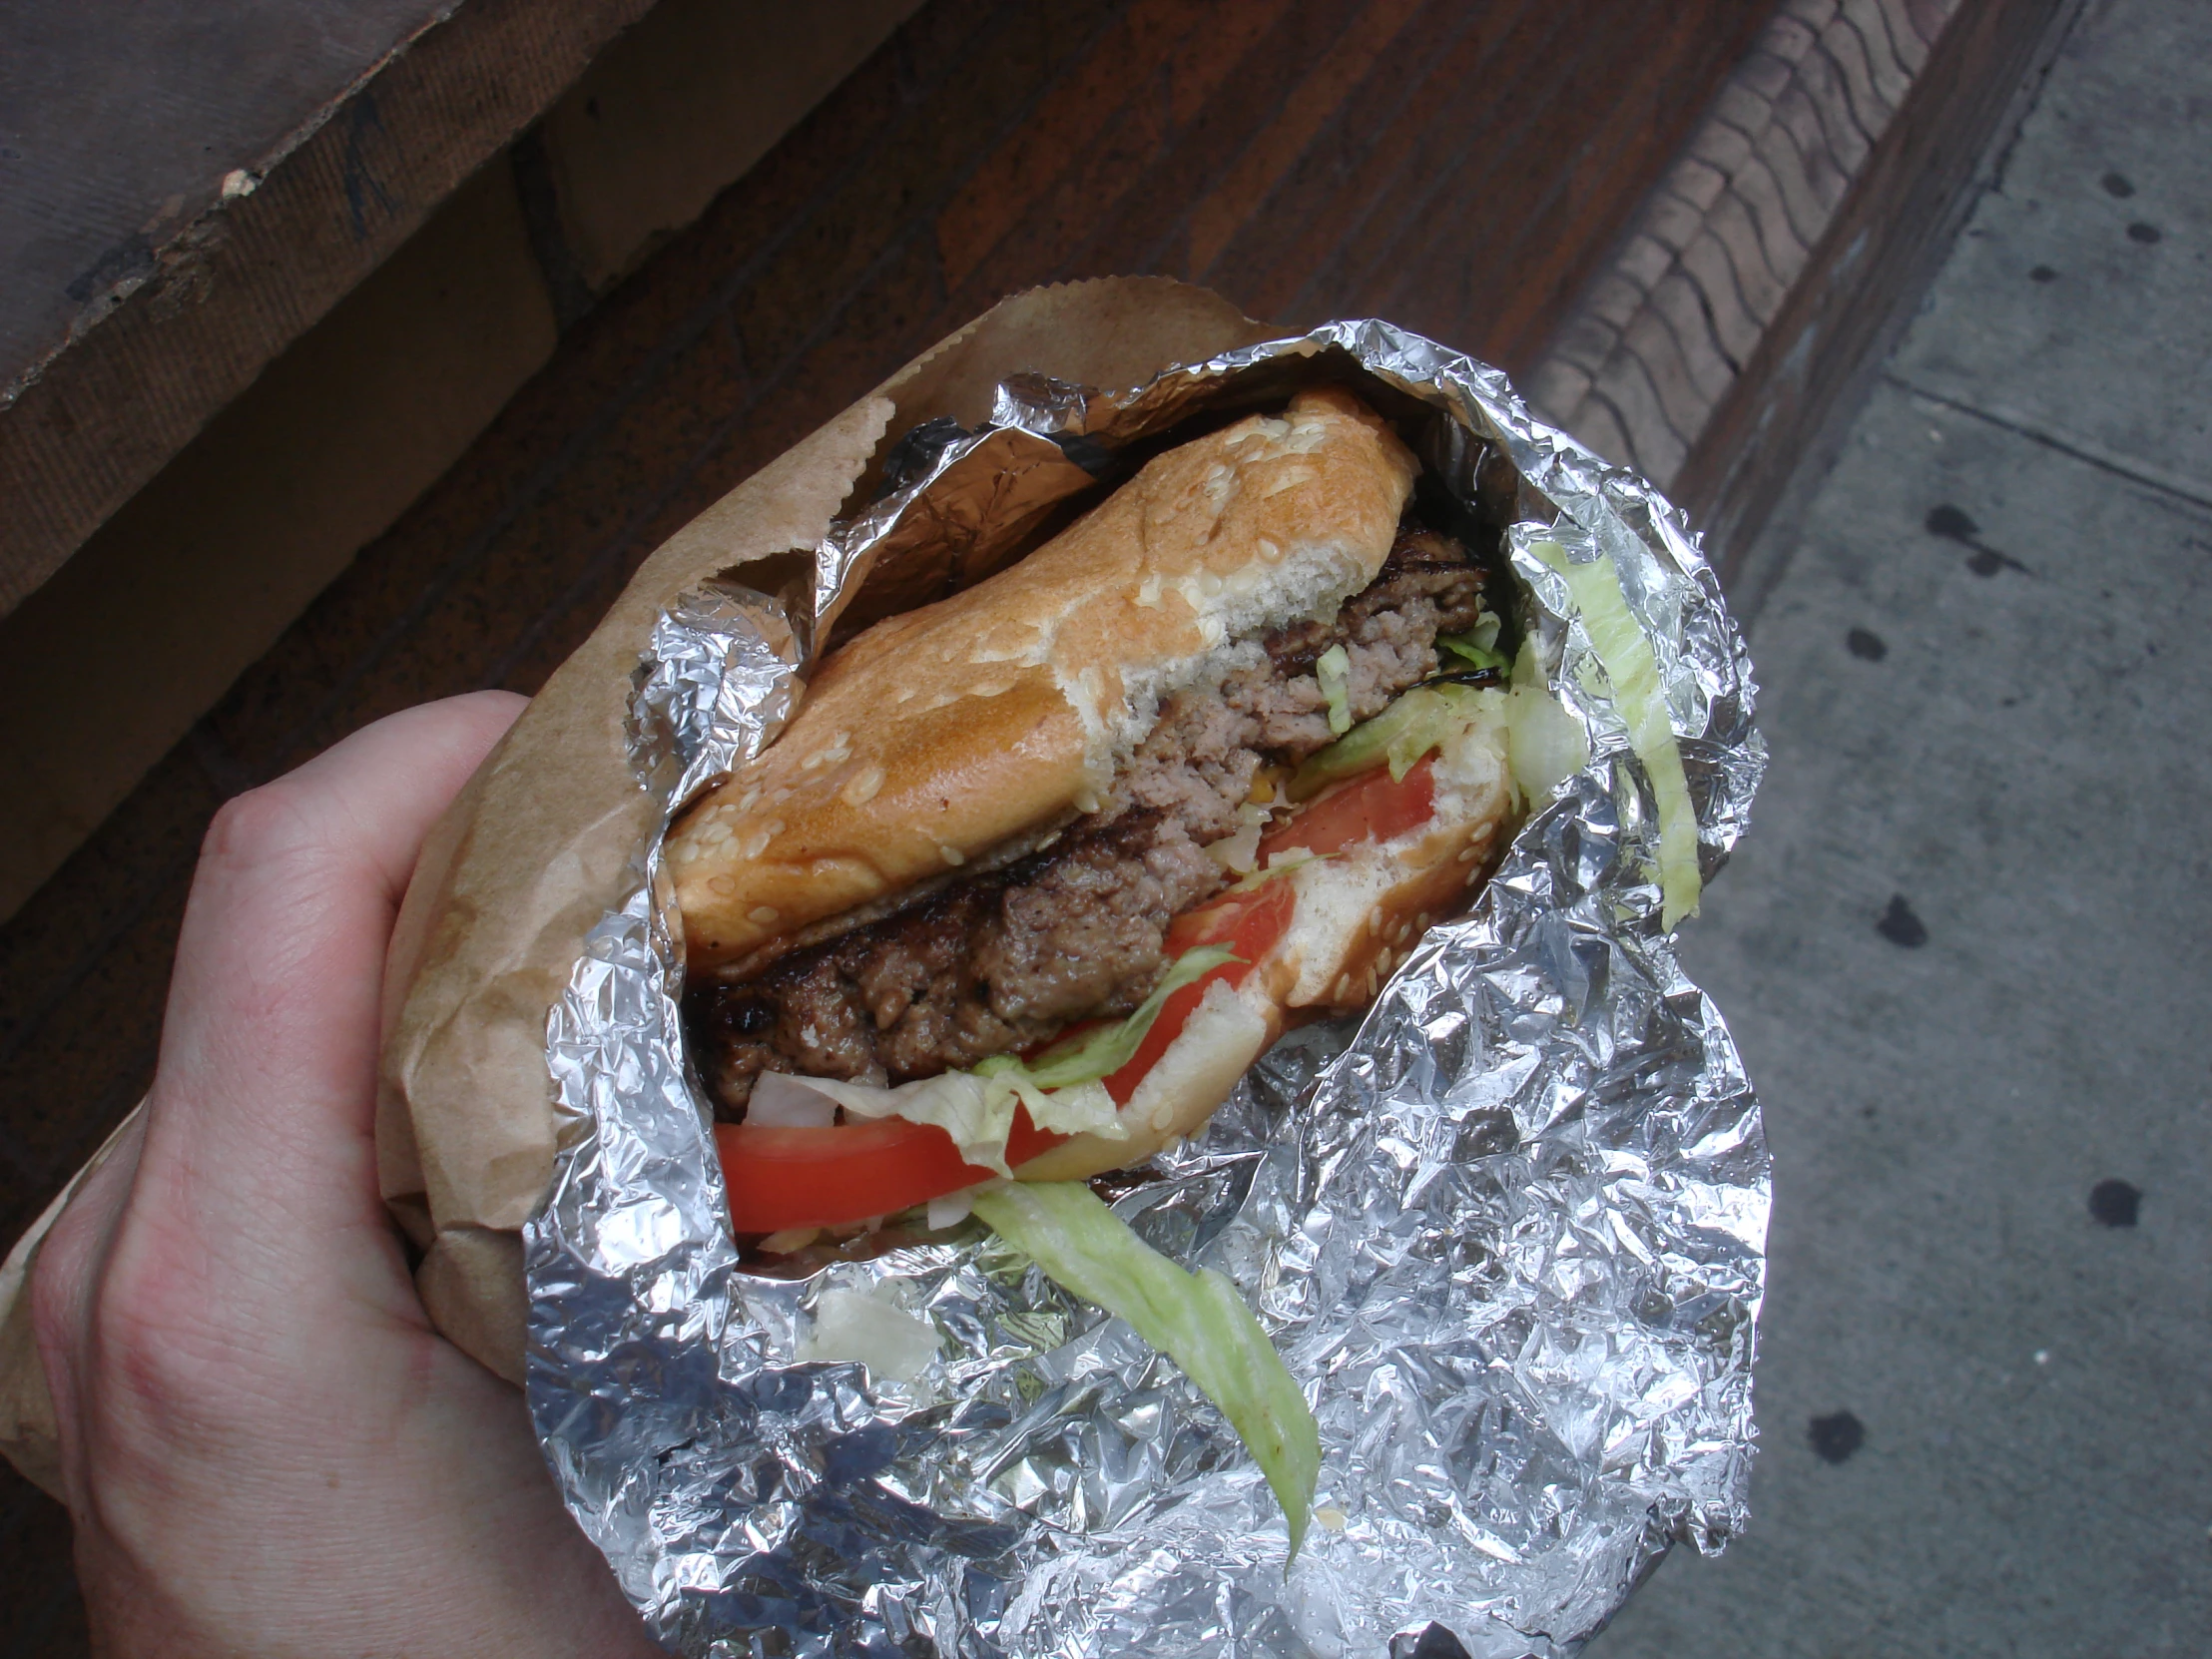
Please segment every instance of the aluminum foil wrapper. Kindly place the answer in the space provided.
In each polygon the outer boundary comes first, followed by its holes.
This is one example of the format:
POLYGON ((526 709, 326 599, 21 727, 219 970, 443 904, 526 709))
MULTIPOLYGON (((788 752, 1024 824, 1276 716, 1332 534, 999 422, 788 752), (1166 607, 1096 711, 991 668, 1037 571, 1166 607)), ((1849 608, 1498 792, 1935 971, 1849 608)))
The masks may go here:
POLYGON ((825 537, 809 616, 735 589, 690 595, 667 615, 640 670, 633 731, 639 780, 671 809, 774 738, 810 651, 850 603, 849 626, 988 572, 1055 506, 1193 415, 1267 406, 1315 379, 1351 381, 1409 434, 1434 481, 1503 530, 1521 613, 1558 698, 1588 729, 1592 760, 1527 820, 1469 918, 1432 929, 1362 1021, 1298 1030, 1265 1056, 1205 1133, 1121 1184, 1117 1210, 1160 1250, 1226 1272, 1247 1294, 1315 1408, 1325 1447, 1315 1526, 1289 1570, 1284 1517, 1221 1414, 1125 1325, 1063 1294, 974 1222, 774 1274, 742 1266, 730 1235, 707 1103, 683 1052, 680 932, 653 847, 640 847, 636 892, 597 928, 549 1025, 548 1060, 567 1122, 553 1191, 527 1229, 530 1409, 567 1502, 663 1643, 691 1655, 1400 1656, 1437 1623, 1478 1659, 1573 1653, 1674 1541, 1716 1551, 1744 1524, 1770 1173, 1757 1105, 1719 1011, 1683 974, 1659 920, 1655 805, 1560 577, 1530 551, 1537 539, 1611 561, 1656 657, 1696 806, 1708 877, 1740 834, 1763 765, 1748 658, 1695 541, 1651 486, 1533 421, 1497 371, 1384 323, 1355 320, 1176 369, 1131 392, 1013 380, 981 431, 932 422, 896 446, 880 499, 825 537), (827 1294, 871 1296, 935 1353, 911 1381, 805 1357, 827 1294))

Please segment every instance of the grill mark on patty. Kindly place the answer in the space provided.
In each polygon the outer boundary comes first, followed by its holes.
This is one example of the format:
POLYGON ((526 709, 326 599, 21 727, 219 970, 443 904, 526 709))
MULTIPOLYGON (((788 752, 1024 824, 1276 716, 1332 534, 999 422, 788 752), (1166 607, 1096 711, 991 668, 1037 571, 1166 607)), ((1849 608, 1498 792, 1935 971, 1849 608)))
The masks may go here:
POLYGON ((1435 634, 1469 629, 1482 609, 1482 573, 1454 541, 1408 524, 1373 585, 1347 602, 1332 622, 1296 622, 1265 637, 1261 664, 1231 671, 1215 689, 1175 696, 1095 814, 1074 824, 1053 843, 995 870, 963 876, 893 913, 784 956, 742 983, 702 980, 685 997, 693 1051, 724 1117, 739 1117, 764 1069, 878 1084, 905 1082, 1043 1043, 1078 1018, 1131 1012, 1165 971, 1164 934, 1173 917, 1214 895, 1230 878, 1202 846, 1234 832, 1260 767, 1294 764, 1333 741, 1313 663, 1333 645, 1344 645, 1351 663, 1349 702, 1356 721, 1374 717, 1398 693, 1436 672, 1435 634))

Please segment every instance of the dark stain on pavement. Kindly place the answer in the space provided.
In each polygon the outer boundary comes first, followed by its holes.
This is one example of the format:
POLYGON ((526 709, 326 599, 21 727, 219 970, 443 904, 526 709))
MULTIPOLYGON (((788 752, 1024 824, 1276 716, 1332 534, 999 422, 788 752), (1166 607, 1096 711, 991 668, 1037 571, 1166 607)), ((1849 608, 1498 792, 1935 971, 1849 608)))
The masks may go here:
POLYGON ((1931 509, 1924 522, 1929 533, 1958 542, 1970 550, 1966 566, 1976 576, 1991 577, 2008 568, 2028 575, 2028 566, 1979 540, 1979 525, 1959 507, 1945 503, 1931 509))
POLYGON ((2103 189, 2114 198, 2123 199, 2131 198, 2135 193, 2135 188, 2125 176, 2115 172, 2108 172, 2102 177, 2101 184, 2103 189))
POLYGON ((2142 1194, 2138 1188, 2123 1180, 2105 1179, 2092 1187, 2088 1200, 2089 1213, 2095 1222, 2109 1228, 2134 1228, 2137 1224, 2142 1194))
POLYGON ((2142 245, 2153 245, 2162 241, 2162 234, 2157 227, 2143 222, 2129 224, 2126 234, 2130 240, 2142 245))
POLYGON ((1824 1460, 1834 1464, 1842 1464, 1864 1445, 1865 1425, 1850 1410, 1840 1410, 1831 1414, 1816 1416, 1810 1420, 1809 1433, 1813 1449, 1824 1460))
POLYGON ((1926 517, 1925 526, 1932 534, 1967 543, 1979 534, 1979 525, 1959 507, 1945 503, 1932 508, 1926 517))
POLYGON ((1888 647, 1881 637, 1869 630, 1855 627, 1848 632, 1846 643, 1851 654, 1866 661, 1879 662, 1888 655, 1888 647))
POLYGON ((2031 268, 2027 274, 2030 279, 2038 283, 2047 283, 2056 279, 2057 272, 2047 265, 2038 265, 2031 268))
POLYGON ((1905 948, 1918 948, 1928 943, 1929 933, 1925 924, 1914 911, 1903 894, 1894 894, 1881 918, 1876 923, 1877 931, 1892 943, 1905 948))

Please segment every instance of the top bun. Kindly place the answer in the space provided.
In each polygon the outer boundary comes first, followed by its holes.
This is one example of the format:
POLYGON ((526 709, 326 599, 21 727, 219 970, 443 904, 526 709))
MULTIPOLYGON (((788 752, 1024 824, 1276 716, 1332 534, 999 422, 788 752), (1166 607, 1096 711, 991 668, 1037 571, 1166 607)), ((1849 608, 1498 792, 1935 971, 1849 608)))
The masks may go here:
POLYGON ((1417 468, 1412 456, 1373 411, 1346 390, 1302 391, 1283 416, 1254 416, 1161 454, 1087 516, 1018 563, 952 598, 878 623, 825 660, 780 740, 696 804, 672 830, 666 845, 694 968, 734 961, 843 912, 886 899, 1096 806, 1118 767, 1151 730, 1162 698, 1197 681, 1223 645, 1304 616, 1327 616, 1376 578, 1387 556, 1417 468))

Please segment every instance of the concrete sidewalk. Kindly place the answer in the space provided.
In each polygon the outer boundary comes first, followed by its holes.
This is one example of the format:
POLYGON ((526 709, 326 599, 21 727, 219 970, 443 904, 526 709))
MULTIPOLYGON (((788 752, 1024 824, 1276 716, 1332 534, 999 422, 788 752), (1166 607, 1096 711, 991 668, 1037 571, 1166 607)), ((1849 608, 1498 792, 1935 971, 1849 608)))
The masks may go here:
POLYGON ((1684 938, 1689 966, 1726 1009, 1765 1100, 1778 1173, 1752 1533, 1717 1562, 1678 1552, 1590 1651, 1593 1659, 1842 1659, 1864 1655, 2147 1656, 2212 1654, 2212 8, 2199 0, 2113 0, 2090 6, 1809 514, 1751 622, 1775 764, 1749 838, 1684 938))

